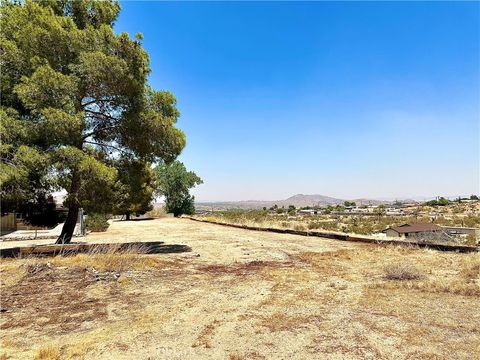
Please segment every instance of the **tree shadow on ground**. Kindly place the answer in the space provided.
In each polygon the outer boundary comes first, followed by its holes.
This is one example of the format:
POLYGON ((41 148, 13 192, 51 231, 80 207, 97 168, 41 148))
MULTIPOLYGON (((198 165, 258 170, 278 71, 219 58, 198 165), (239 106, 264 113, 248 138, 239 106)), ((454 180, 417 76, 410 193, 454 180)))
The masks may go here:
POLYGON ((154 220, 157 218, 151 217, 148 217, 144 218, 132 218, 128 220, 126 219, 120 218, 122 219, 116 219, 112 221, 114 222, 127 222, 143 221, 154 220))
POLYGON ((23 257, 28 256, 39 257, 54 256, 58 255, 69 256, 81 253, 99 254, 120 251, 133 251, 137 250, 139 254, 162 254, 188 252, 192 250, 189 246, 180 244, 165 244, 159 241, 153 241, 149 242, 110 243, 102 244, 75 243, 65 244, 59 244, 41 245, 25 247, 19 247, 0 249, 0 258, 15 257, 23 257))

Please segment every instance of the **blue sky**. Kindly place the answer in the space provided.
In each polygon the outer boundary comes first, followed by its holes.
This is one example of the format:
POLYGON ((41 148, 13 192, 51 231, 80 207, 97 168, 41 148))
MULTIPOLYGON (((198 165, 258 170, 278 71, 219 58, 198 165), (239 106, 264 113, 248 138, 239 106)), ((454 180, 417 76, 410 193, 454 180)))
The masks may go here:
POLYGON ((179 159, 202 177, 205 183, 194 190, 197 200, 273 200, 285 198, 297 193, 326 195, 344 198, 392 198, 479 193, 480 81, 480 4, 473 2, 460 3, 438 2, 304 2, 122 2, 122 11, 115 26, 116 32, 143 33, 143 45, 150 55, 152 72, 149 80, 154 88, 172 91, 176 95, 181 115, 178 125, 187 135, 187 145, 179 159))

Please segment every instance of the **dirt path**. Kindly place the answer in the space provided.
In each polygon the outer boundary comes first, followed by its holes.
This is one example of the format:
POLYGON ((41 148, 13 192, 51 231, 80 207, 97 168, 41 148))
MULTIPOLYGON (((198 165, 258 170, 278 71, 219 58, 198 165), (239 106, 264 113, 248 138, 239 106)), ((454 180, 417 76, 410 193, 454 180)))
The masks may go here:
POLYGON ((226 263, 237 262, 244 262, 258 260, 285 260, 288 254, 309 251, 324 251, 351 247, 353 245, 325 239, 307 238, 303 236, 296 236, 280 234, 269 234, 257 231, 227 228, 218 225, 204 224, 186 219, 164 218, 164 219, 136 221, 135 226, 131 226, 132 222, 113 222, 108 232, 91 234, 86 238, 92 242, 107 242, 112 240, 125 242, 132 241, 163 241, 167 244, 184 244, 190 246, 194 254, 200 254, 199 261, 204 262, 226 263))
MULTIPOLYGON (((352 247, 354 245, 331 240, 283 234, 272 234, 248 230, 228 228, 217 225, 199 223, 187 219, 164 218, 160 219, 135 221, 113 221, 107 231, 102 233, 91 233, 84 237, 75 239, 76 241, 94 243, 102 243, 156 241, 162 241, 166 244, 179 244, 191 246, 194 255, 200 254, 199 261, 206 262, 212 261, 217 262, 241 262, 257 260, 283 260, 287 258, 287 254, 306 251, 316 251, 329 250, 352 247)), ((54 244, 54 239, 40 240, 6 241, 0 243, 0 248, 46 244, 54 244)), ((188 253, 187 257, 193 255, 188 253)))

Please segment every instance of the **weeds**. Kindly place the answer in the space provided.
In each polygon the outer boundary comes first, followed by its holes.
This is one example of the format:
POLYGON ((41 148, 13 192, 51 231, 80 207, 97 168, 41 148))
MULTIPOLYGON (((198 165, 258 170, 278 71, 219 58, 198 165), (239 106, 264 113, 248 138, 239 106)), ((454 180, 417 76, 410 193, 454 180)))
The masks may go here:
MULTIPOLYGON (((148 248, 140 243, 126 247, 121 244, 97 245, 91 247, 87 253, 82 253, 63 255, 58 255, 48 259, 48 263, 54 266, 79 267, 94 269, 103 272, 110 272, 115 271, 122 272, 130 270, 145 270, 156 267, 160 259, 145 254, 148 248)), ((37 258, 27 259, 26 265, 35 264, 46 264, 45 259, 37 258)))
POLYGON ((48 347, 40 348, 37 354, 34 359, 35 360, 60 360, 60 352, 58 348, 56 347, 50 346, 48 347))
POLYGON ((399 263, 397 264, 389 265, 384 268, 384 274, 385 272, 384 278, 388 280, 395 280, 399 281, 412 280, 418 280, 423 277, 418 269, 412 265, 407 263, 399 263))
POLYGON ((204 346, 206 348, 211 348, 210 338, 214 335, 215 328, 218 326, 219 322, 218 320, 214 320, 203 329, 199 335, 196 342, 192 344, 192 347, 204 346))

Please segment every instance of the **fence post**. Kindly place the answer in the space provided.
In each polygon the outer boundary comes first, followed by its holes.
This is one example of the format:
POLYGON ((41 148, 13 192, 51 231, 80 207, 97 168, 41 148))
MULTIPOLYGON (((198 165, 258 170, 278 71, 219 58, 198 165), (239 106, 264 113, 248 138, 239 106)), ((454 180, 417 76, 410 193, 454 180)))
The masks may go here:
POLYGON ((84 212, 83 208, 81 208, 79 209, 80 225, 80 235, 83 236, 85 235, 85 225, 84 216, 84 212))

